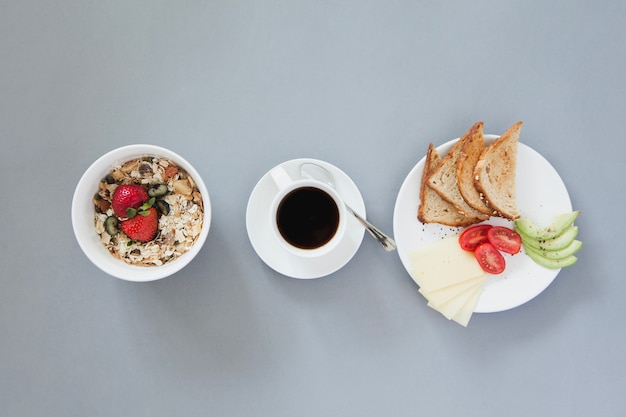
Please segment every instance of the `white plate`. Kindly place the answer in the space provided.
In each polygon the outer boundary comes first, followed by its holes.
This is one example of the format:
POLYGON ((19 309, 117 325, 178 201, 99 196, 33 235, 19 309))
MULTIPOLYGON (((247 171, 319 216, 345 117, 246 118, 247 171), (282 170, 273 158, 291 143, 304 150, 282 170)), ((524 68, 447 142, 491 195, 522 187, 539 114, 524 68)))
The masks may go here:
MULTIPOLYGON (((554 215, 571 211, 572 207, 568 192, 558 173, 546 159, 527 145, 519 143, 516 176, 516 189, 518 205, 522 217, 529 218, 538 224, 549 225, 554 215)), ((560 271, 559 269, 547 269, 533 262, 522 250, 519 254, 511 255, 505 254, 507 264, 505 272, 498 275, 489 275, 475 311, 485 313, 502 311, 516 307, 527 302, 535 297, 548 287, 560 271)), ((410 271, 409 253, 414 249, 444 237, 459 234, 463 229, 434 224, 422 224, 417 218, 417 210, 420 202, 419 193, 425 158, 424 156, 409 173, 401 187, 396 202, 393 221, 394 235, 398 248, 398 253, 406 270, 410 271)), ((513 221, 492 217, 484 223, 513 227, 513 221)), ((442 157, 446 155, 458 138, 436 148, 442 157)), ((485 135, 485 143, 488 144, 500 136, 494 135, 485 135)))
MULTIPOLYGON (((356 219, 350 217, 345 236, 335 250, 319 258, 311 259, 303 259, 285 250, 272 232, 268 212, 272 201, 278 190, 267 172, 258 182, 250 196, 247 207, 246 216, 246 225, 249 238, 252 245, 257 254, 269 267, 282 274, 293 278, 310 279, 326 276, 338 270, 350 261, 360 246, 364 233, 364 229, 356 219)), ((345 202, 349 205, 358 213, 365 217, 365 207, 363 199, 356 185, 343 171, 333 165, 323 161, 312 159, 294 159, 281 164, 293 178, 299 178, 299 170, 302 163, 311 162, 323 166, 332 173, 336 181, 335 187, 345 202)))

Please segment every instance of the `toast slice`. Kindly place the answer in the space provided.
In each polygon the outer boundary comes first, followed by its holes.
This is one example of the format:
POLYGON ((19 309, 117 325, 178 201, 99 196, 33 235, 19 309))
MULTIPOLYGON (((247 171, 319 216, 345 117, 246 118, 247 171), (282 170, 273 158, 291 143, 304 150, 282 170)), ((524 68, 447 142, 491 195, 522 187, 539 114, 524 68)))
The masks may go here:
POLYGON ((482 153, 485 148, 483 130, 484 122, 476 122, 469 130, 466 134, 466 138, 457 161, 457 181, 460 194, 467 204, 478 211, 487 215, 495 215, 494 210, 489 207, 486 201, 475 186, 474 181, 474 168, 482 153))
POLYGON ((439 165, 442 159, 431 142, 426 155, 424 166, 424 170, 422 175, 420 193, 420 203, 418 209, 418 219, 423 223, 437 223, 454 227, 463 227, 468 226, 477 222, 477 220, 472 218, 468 218, 459 212, 454 205, 445 200, 435 191, 428 186, 428 179, 433 169, 439 165))
POLYGON ((489 215, 481 212, 470 206, 464 199, 459 190, 457 174, 457 162, 459 157, 462 153, 463 146, 467 142, 469 137, 466 132, 453 146, 446 156, 442 159, 441 163, 433 169, 427 181, 429 187, 436 191, 442 198, 450 203, 463 215, 475 223, 488 219, 489 215))
POLYGON ((474 182, 476 187, 486 200, 489 207, 496 211, 498 216, 514 220, 521 216, 517 205, 515 184, 516 180, 516 173, 517 151, 522 122, 521 121, 514 124, 499 138, 484 149, 474 168, 474 182))

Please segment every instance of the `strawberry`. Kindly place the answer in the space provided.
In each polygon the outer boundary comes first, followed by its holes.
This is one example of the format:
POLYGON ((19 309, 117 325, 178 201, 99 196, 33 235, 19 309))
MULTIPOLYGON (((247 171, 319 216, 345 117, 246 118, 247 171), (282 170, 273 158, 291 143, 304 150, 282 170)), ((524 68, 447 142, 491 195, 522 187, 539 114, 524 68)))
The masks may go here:
POLYGON ((156 237, 158 230, 158 213, 155 208, 151 207, 144 209, 144 207, 140 207, 140 211, 134 217, 121 221, 121 229, 130 239, 142 242, 148 242, 156 237))
POLYGON ((150 199, 147 192, 141 185, 135 184, 125 184, 117 187, 114 192, 112 198, 112 206, 116 215, 121 218, 132 217, 135 209, 136 209, 150 199), (132 209, 130 213, 128 209, 132 209))

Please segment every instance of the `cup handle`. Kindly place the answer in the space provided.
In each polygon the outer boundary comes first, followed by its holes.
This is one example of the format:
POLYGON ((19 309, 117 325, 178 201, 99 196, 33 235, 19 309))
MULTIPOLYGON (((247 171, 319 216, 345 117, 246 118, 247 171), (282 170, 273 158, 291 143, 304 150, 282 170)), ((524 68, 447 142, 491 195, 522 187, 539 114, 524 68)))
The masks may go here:
POLYGON ((270 173, 272 179, 280 191, 285 188, 294 182, 294 181, 284 168, 282 166, 278 166, 273 169, 270 173))

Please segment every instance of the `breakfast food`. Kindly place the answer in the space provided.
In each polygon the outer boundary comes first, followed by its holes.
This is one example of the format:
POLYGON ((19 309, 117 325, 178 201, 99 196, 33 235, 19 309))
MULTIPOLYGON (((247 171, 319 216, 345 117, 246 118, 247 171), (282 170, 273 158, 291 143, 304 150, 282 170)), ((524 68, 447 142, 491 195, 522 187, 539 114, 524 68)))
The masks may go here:
POLYGON ((496 214, 493 209, 488 206, 485 200, 474 184, 474 169, 485 147, 483 129, 483 122, 476 122, 470 129, 466 135, 457 163, 456 178, 460 195, 465 202, 471 207, 488 216, 496 214))
POLYGON ((427 185, 436 192, 444 199, 456 207, 457 211, 469 221, 475 223, 488 219, 489 216, 475 209, 468 204, 462 195, 459 188, 459 178, 457 174, 459 157, 464 154, 463 149, 475 135, 471 129, 457 141, 449 152, 435 168, 431 171, 427 180, 427 185))
POLYGON ((520 234, 525 253, 538 264, 551 269, 556 269, 570 266, 577 262, 577 257, 573 255, 578 252, 582 247, 582 242, 576 239, 578 231, 578 227, 573 224, 580 212, 574 210, 573 212, 560 214, 554 217, 552 224, 546 227, 538 227, 529 219, 520 219, 515 221, 515 229, 520 234))
POLYGON ((503 135, 488 146, 484 146, 483 122, 477 122, 454 144, 446 156, 437 162, 439 157, 430 143, 425 163, 420 190, 420 203, 418 209, 418 219, 424 223, 438 223, 454 227, 464 227, 481 222, 492 216, 498 216, 514 220, 520 217, 516 202, 515 185, 517 146, 522 122, 515 123, 503 135), (454 209, 454 214, 450 212, 450 204, 454 209), (443 205, 442 200, 448 203, 443 205), (434 191, 439 197, 434 196, 434 191))
MULTIPOLYGON (((529 289, 535 284, 535 277, 546 280, 555 278, 550 271, 541 271, 541 266, 554 269, 571 265, 576 262, 576 254, 583 245, 577 238, 578 227, 573 224, 579 212, 556 215, 550 225, 535 223, 528 217, 521 217, 516 198, 516 181, 524 195, 545 181, 549 191, 553 189, 543 175, 539 179, 520 164, 528 162, 525 147, 518 144, 522 122, 515 123, 501 136, 494 139, 483 135, 483 122, 477 122, 459 139, 437 149, 430 143, 425 157, 411 173, 408 185, 412 206, 417 196, 415 190, 419 187, 417 214, 418 222, 413 221, 410 235, 401 239, 413 246, 403 261, 411 277, 419 285, 419 291, 428 301, 428 305, 448 318, 466 326, 474 311, 497 311, 514 305, 509 301, 500 298, 503 293, 500 288, 514 289, 510 297, 525 297, 524 291, 516 291, 528 282, 529 289), (481 221, 458 203, 459 194, 463 201, 486 217, 481 221), (527 275, 533 275, 533 283, 527 280, 527 275), (456 181, 452 181, 452 173, 456 173, 456 181), (518 145, 521 159, 518 163, 518 145), (448 225, 450 229, 437 225, 448 225)), ((535 198, 542 213, 536 212, 534 205, 522 199, 524 216, 540 216, 566 204, 568 200, 566 193, 553 203, 535 198)))
POLYGON ((461 249, 458 243, 458 236, 451 236, 415 250, 410 253, 411 270, 410 274, 413 279, 420 287, 419 291, 428 301, 428 305, 442 314, 447 318, 455 321, 463 326, 467 325, 477 305, 487 274, 481 269, 472 253, 461 249))
POLYGON ((114 190, 111 203, 114 213, 119 217, 132 217, 128 211, 139 208, 143 203, 149 200, 148 194, 145 188, 138 184, 121 184, 114 190))
POLYGON ((146 156, 127 161, 114 167, 98 184, 98 192, 94 195, 95 218, 95 227, 101 241, 112 255, 128 264, 140 266, 157 266, 173 261, 189 250, 202 231, 204 209, 202 196, 193 179, 186 171, 168 159, 154 156, 146 156))
POLYGON ((158 232, 158 213, 154 207, 146 207, 145 209, 132 217, 125 220, 121 223, 121 229, 131 240, 146 243, 154 239, 158 232))
POLYGON ((413 251, 410 255, 412 267, 410 274, 420 287, 419 291, 428 301, 428 305, 450 319, 466 327, 475 309, 488 274, 498 274, 504 271, 506 264, 501 251, 513 254, 520 251, 521 239, 515 241, 516 232, 507 228, 481 223, 493 216, 509 215, 513 211, 515 195, 514 191, 517 136, 511 134, 509 129, 502 140, 498 139, 491 145, 485 148, 483 122, 477 122, 455 143, 447 154, 442 158, 430 142, 426 156, 419 189, 420 200, 417 217, 423 223, 436 223, 454 227, 468 228, 459 236, 450 236, 413 251), (482 173, 491 174, 491 170, 503 184, 498 188, 489 183, 483 185, 490 190, 496 190, 505 195, 506 200, 501 203, 497 192, 490 192, 489 197, 497 203, 492 205, 474 175, 479 174, 478 180, 494 180, 491 176, 481 177, 482 173), (507 157, 498 163, 495 158, 502 157, 503 151, 507 157), (498 210, 499 204, 510 210, 498 210), (502 190, 512 187, 507 194, 502 190))
POLYGON ((440 164, 441 158, 431 142, 427 152, 421 183, 420 194, 420 199, 421 203, 418 209, 418 219, 424 223, 437 223, 452 226, 468 226, 475 223, 475 219, 467 217, 458 211, 454 205, 441 197, 439 194, 428 186, 427 182, 431 172, 434 168, 440 164))
POLYGON ((578 211, 574 211, 572 212, 560 214, 554 217, 552 224, 546 227, 538 227, 529 219, 520 219, 515 222, 516 228, 526 236, 541 241, 553 239, 559 236, 572 226, 574 222, 577 218, 580 212, 578 211))
POLYGON ((481 192, 487 203, 499 216, 513 220, 518 219, 520 215, 517 205, 515 190, 516 164, 517 158, 517 148, 522 122, 520 121, 511 126, 501 137, 497 139, 483 151, 474 169, 475 186, 481 192))
POLYGON ((515 231, 506 227, 500 226, 493 226, 489 224, 481 224, 465 229, 459 237, 459 244, 462 249, 474 253, 476 259, 481 268, 486 272, 492 274, 499 274, 505 271, 506 265, 505 259, 501 252, 507 253, 512 255, 517 254, 520 250, 522 245, 521 236, 515 231))

